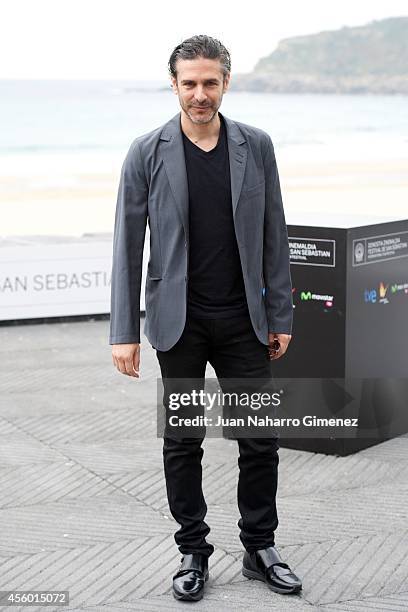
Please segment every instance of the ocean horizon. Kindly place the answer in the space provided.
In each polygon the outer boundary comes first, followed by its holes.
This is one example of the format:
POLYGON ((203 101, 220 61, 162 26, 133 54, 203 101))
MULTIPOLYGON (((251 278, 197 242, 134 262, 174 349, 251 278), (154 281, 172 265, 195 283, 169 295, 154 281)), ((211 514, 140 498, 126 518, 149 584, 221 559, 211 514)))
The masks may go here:
MULTIPOLYGON (((2 235, 28 234, 100 232, 112 231, 118 181, 123 160, 134 138, 157 128, 180 111, 178 99, 171 89, 168 81, 96 81, 0 80, 0 197, 2 209, 2 235)), ((242 92, 226 92, 219 111, 231 118, 262 129, 271 135, 281 176, 285 209, 294 213, 326 210, 328 206, 336 213, 347 210, 380 215, 388 211, 398 215, 404 214, 407 207, 408 113, 407 97, 402 95, 391 96, 312 94, 281 94, 242 92)))
MULTIPOLYGON (((170 81, 157 81, 7 80, 0 80, 0 155, 59 154, 125 152, 134 138, 159 126, 179 111, 178 99, 170 89, 170 81)), ((408 105, 406 96, 307 94, 283 94, 240 92, 227 92, 224 96, 220 111, 233 119, 264 129, 272 138, 276 151, 284 155, 302 158, 303 152, 315 159, 326 159, 337 151, 337 157, 366 154, 369 159, 376 155, 375 148, 382 147, 381 154, 388 158, 404 156, 408 151, 408 105)))

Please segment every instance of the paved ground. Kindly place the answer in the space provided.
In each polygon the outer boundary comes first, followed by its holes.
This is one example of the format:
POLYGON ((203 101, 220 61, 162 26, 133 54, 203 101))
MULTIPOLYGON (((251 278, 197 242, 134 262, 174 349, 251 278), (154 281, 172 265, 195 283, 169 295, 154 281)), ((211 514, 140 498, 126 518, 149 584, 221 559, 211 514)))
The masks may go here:
MULTIPOLYGON (((161 441, 155 434, 155 385, 159 372, 155 354, 147 342, 142 345, 141 381, 118 374, 111 363, 107 320, 0 328, 0 589, 70 589, 70 609, 109 612, 140 610, 185 610, 190 604, 175 601, 170 593, 171 578, 180 560, 172 535, 177 526, 169 514, 162 471, 161 441)), ((234 441, 209 439, 205 443, 204 484, 209 510, 207 518, 212 530, 210 539, 217 551, 211 558, 210 577, 204 600, 191 606, 200 611, 258 610, 347 612, 408 610, 408 437, 400 437, 345 458, 281 449, 278 507, 280 523, 277 533, 277 546, 304 583, 302 596, 282 596, 269 591, 264 584, 247 580, 240 574, 242 550, 238 536, 236 496, 237 450, 234 441)))

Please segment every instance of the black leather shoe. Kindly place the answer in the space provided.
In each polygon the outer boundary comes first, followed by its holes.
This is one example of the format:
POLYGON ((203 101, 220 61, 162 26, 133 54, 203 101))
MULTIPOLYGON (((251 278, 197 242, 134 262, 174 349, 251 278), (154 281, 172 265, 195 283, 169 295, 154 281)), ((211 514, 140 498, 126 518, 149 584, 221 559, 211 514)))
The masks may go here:
POLYGON ((184 554, 178 571, 173 577, 173 595, 177 600, 196 601, 202 599, 204 592, 204 583, 209 579, 208 564, 208 556, 197 553, 191 554, 184 554))
POLYGON ((301 580, 293 573, 288 565, 283 562, 277 550, 273 546, 250 553, 248 551, 244 552, 242 574, 249 579, 256 579, 265 582, 270 589, 278 593, 287 594, 291 594, 299 592, 302 588, 301 580))

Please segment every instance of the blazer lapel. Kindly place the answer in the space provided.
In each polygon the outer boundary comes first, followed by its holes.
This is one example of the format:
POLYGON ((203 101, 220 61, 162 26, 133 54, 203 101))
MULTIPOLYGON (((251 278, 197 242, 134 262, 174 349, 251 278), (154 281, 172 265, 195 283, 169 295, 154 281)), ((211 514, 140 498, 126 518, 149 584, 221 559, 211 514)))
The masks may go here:
POLYGON ((234 216, 236 211, 240 195, 242 190, 243 182, 247 161, 247 146, 242 146, 246 141, 244 135, 239 129, 235 122, 224 115, 222 115, 226 124, 228 141, 229 157, 231 181, 232 206, 234 216))
MULTIPOLYGON (((177 113, 164 127, 160 137, 162 144, 162 154, 167 176, 181 219, 187 240, 189 236, 188 203, 188 186, 183 143, 180 121, 180 113, 177 113)), ((233 214, 235 214, 242 189, 247 160, 247 147, 242 145, 246 143, 245 138, 234 121, 222 115, 226 124, 229 154, 232 204, 233 214)))
POLYGON ((182 134, 180 123, 180 112, 165 125, 160 137, 162 141, 162 154, 167 176, 180 216, 187 240, 189 236, 188 205, 188 186, 182 134))

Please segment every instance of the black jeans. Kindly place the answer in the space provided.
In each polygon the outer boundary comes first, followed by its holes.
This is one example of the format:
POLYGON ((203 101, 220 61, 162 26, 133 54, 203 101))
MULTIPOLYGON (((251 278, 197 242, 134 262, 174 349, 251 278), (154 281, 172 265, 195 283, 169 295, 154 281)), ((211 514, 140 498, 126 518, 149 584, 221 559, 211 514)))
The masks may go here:
MULTIPOLYGON (((199 319, 187 317, 185 328, 178 342, 168 351, 156 351, 164 384, 164 397, 175 391, 170 378, 187 378, 202 380, 203 387, 207 361, 212 365, 218 378, 271 378, 271 363, 268 358, 268 347, 259 341, 248 316, 225 319, 199 319)), ((274 545, 274 533, 278 525, 276 505, 276 495, 278 478, 279 446, 277 437, 262 438, 238 438, 239 450, 239 478, 237 496, 241 517, 238 523, 240 530, 240 540, 248 552, 274 545)), ((172 515, 181 527, 175 534, 175 540, 182 554, 199 553, 209 556, 214 552, 214 546, 205 540, 211 529, 204 520, 207 508, 202 489, 202 437, 177 439, 170 437, 165 432, 163 447, 164 469, 169 507, 172 515)))

